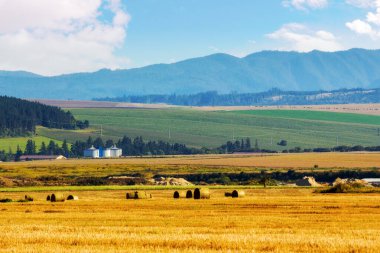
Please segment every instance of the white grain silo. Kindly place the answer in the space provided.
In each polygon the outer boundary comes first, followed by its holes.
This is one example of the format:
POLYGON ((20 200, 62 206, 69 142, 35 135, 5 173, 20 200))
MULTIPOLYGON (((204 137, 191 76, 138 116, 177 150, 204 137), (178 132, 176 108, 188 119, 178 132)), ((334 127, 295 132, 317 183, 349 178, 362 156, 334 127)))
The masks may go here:
POLYGON ((118 158, 116 157, 121 157, 122 155, 122 150, 118 148, 114 145, 110 150, 110 153, 111 157, 118 158))
POLYGON ((99 149, 97 149, 93 146, 90 148, 85 150, 84 153, 84 157, 99 158, 99 149))

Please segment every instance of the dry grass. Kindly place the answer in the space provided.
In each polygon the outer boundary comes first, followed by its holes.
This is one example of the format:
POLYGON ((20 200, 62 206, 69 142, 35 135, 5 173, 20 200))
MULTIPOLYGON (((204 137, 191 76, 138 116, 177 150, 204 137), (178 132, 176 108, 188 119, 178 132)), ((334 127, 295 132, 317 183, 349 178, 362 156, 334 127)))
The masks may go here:
POLYGON ((31 178, 50 175, 55 176, 68 176, 72 175, 79 176, 103 176, 130 173, 155 173, 169 174, 223 172, 231 172, 231 168, 241 171, 248 172, 255 172, 259 168, 292 169, 308 170, 316 165, 321 169, 351 169, 355 168, 368 169, 380 166, 380 153, 306 153, 302 154, 289 154, 267 155, 256 154, 238 155, 206 155, 184 156, 153 158, 146 157, 140 158, 93 160, 75 160, 39 161, 15 163, 4 163, 0 164, 1 175, 5 177, 15 177, 19 176, 31 178))
POLYGON ((376 115, 380 115, 380 104, 347 104, 325 105, 301 105, 289 106, 285 105, 281 106, 207 106, 199 107, 193 106, 189 107, 183 106, 176 106, 164 104, 149 104, 129 103, 111 102, 89 101, 78 101, 56 100, 46 100, 39 99, 33 100, 44 104, 66 108, 144 108, 155 109, 178 108, 188 108, 205 111, 217 111, 222 110, 226 111, 241 110, 270 110, 274 109, 285 110, 307 110, 318 111, 339 112, 352 113, 376 115))
MULTIPOLYGON (((46 193, 34 193, 37 201, 29 203, 8 203, 0 204, 0 225, 2 233, 0 240, 0 250, 7 252, 61 252, 65 251, 80 252, 198 252, 236 251, 249 252, 377 252, 380 248, 380 194, 362 195, 328 195, 314 194, 308 189, 279 189, 263 190, 247 190, 247 197, 242 199, 225 199, 223 190, 213 190, 211 200, 172 200, 172 191, 160 191, 154 192, 155 199, 132 201, 125 200, 125 192, 119 191, 95 192, 81 192, 79 202, 52 203, 45 201, 46 193)), ((23 193, 9 193, 0 197, 19 198, 23 193)))

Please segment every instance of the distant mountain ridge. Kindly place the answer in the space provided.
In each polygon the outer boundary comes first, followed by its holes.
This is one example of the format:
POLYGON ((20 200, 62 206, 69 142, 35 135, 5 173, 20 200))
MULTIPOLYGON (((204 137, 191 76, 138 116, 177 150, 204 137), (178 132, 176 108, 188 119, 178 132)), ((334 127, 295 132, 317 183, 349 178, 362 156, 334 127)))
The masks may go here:
POLYGON ((314 51, 307 53, 272 51, 265 51, 249 55, 243 58, 239 58, 225 54, 217 54, 183 61, 171 64, 158 64, 140 68, 113 71, 104 69, 91 73, 79 73, 48 77, 41 76, 26 72, 20 72, 0 71, 0 95, 7 95, 25 98, 65 99, 90 99, 96 97, 116 97, 122 95, 175 94, 193 94, 212 90, 224 94, 232 92, 244 93, 261 92, 274 88, 296 91, 333 90, 359 88, 368 89, 380 87, 380 50, 351 49, 346 51, 332 52, 326 52, 314 51))

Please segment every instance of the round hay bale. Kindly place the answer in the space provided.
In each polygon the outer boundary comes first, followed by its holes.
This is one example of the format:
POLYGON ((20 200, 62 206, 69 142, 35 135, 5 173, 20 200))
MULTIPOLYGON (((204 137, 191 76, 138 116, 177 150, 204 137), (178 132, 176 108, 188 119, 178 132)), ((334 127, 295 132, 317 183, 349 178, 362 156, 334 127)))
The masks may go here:
POLYGON ((55 193, 53 194, 52 194, 50 199, 52 203, 53 202, 64 202, 66 199, 65 195, 61 193, 55 193))
POLYGON ((32 202, 34 199, 33 197, 29 195, 25 195, 25 200, 28 201, 32 202))
POLYGON ((173 195, 174 198, 177 199, 182 198, 186 198, 186 192, 184 191, 175 191, 173 195))
POLYGON ((186 193, 186 198, 193 198, 193 192, 190 190, 189 189, 186 193))
POLYGON ((245 192, 242 190, 234 190, 232 193, 232 198, 240 198, 245 196, 245 192))
POLYGON ((142 191, 136 191, 135 194, 135 199, 145 199, 150 198, 150 194, 149 196, 146 192, 142 191))
POLYGON ((49 194, 46 199, 48 201, 50 201, 51 200, 51 196, 49 194))
POLYGON ((230 192, 225 192, 225 197, 232 197, 232 193, 230 192))
POLYGON ((126 199, 135 199, 135 192, 127 192, 126 195, 126 199))
POLYGON ((194 191, 194 199, 210 199, 210 192, 208 188, 196 188, 194 191))
POLYGON ((79 197, 74 195, 69 195, 67 198, 67 200, 73 200, 74 201, 79 200, 79 197))

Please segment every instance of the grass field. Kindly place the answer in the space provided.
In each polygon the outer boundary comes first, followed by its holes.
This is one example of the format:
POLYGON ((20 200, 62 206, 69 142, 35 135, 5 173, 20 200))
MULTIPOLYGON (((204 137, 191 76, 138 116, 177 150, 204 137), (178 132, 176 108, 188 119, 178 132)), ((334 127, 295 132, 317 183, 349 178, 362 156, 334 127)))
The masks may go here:
MULTIPOLYGON (((5 252, 192 252, 353 252, 377 252, 380 248, 380 194, 345 194, 325 195, 312 193, 313 189, 258 189, 246 190, 247 197, 240 199, 224 198, 224 190, 211 190, 211 200, 172 200, 173 191, 163 190, 151 191, 154 198, 149 200, 125 200, 125 191, 94 191, 75 192, 81 200, 75 202, 55 203, 44 201, 48 192, 32 193, 37 201, 30 203, 8 203, 0 204, 0 228, 2 232, 0 239, 1 250, 5 252)), ((23 199, 24 193, 0 193, 1 198, 23 199)))
POLYGON ((285 154, 264 156, 256 155, 217 155, 195 156, 187 156, 152 158, 147 157, 139 158, 117 159, 109 159, 99 160, 95 159, 42 161, 37 161, 14 163, 6 163, 0 164, 0 176, 16 178, 14 177, 34 178, 42 176, 54 176, 77 177, 86 176, 101 177, 113 175, 118 175, 138 173, 150 175, 165 174, 213 173, 211 172, 221 173, 258 172, 263 168, 276 171, 286 171, 290 169, 297 169, 297 171, 309 171, 317 164, 319 169, 312 169, 315 171, 358 169, 378 170, 380 166, 380 153, 339 153, 317 154, 313 153, 309 154, 285 154))
MULTIPOLYGON (((285 111, 214 112, 185 109, 111 109, 70 109, 77 118, 81 120, 88 119, 92 125, 92 137, 100 136, 100 129, 102 128, 103 137, 116 140, 125 135, 132 137, 141 135, 146 139, 178 142, 197 147, 217 147, 229 140, 250 137, 253 143, 257 138, 259 147, 274 150, 282 150, 283 148, 276 143, 283 139, 288 140, 288 148, 293 148, 298 146, 302 148, 327 147, 332 147, 336 145, 356 145, 373 146, 380 145, 380 137, 377 130, 380 126, 380 117, 356 114, 326 113, 321 112, 285 111)), ((78 139, 85 139, 91 134, 87 132, 66 131, 47 129, 39 129, 39 135, 61 140, 65 138, 71 141, 78 139)))
MULTIPOLYGON (((48 145, 49 141, 53 139, 47 137, 41 136, 34 136, 32 137, 26 137, 6 138, 0 138, 0 150, 3 150, 7 152, 8 152, 11 148, 12 152, 16 152, 18 146, 23 150, 25 149, 26 143, 29 139, 32 139, 36 144, 37 149, 39 149, 41 145, 42 142, 45 142, 46 145, 48 145)), ((52 140, 56 143, 60 145, 62 144, 62 141, 52 140)))

